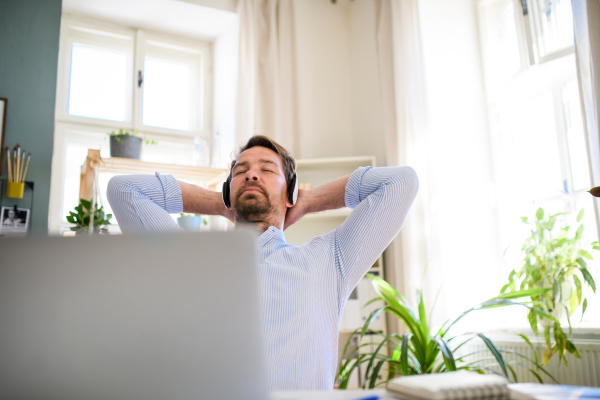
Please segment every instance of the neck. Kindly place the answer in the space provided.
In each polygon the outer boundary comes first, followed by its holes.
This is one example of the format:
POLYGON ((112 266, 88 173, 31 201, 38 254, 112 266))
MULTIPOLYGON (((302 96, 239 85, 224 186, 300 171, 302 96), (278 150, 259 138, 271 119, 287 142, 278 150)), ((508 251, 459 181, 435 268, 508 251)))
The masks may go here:
POLYGON ((282 231, 284 226, 284 221, 253 221, 241 220, 235 219, 234 222, 236 225, 241 224, 254 227, 258 231, 259 235, 263 233, 271 226, 273 226, 282 231))

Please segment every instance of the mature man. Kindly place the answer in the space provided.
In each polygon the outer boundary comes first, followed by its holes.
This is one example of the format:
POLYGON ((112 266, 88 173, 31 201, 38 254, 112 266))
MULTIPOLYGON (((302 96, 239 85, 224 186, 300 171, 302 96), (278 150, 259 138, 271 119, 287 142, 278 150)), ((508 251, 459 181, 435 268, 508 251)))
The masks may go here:
POLYGON ((353 173, 312 189, 299 190, 296 203, 288 190, 295 177, 295 161, 289 152, 268 137, 254 136, 242 147, 232 164, 227 187, 229 207, 225 206, 221 193, 210 191, 158 173, 154 176, 146 175, 118 176, 111 179, 108 189, 108 199, 123 232, 177 231, 181 230, 168 214, 185 212, 225 216, 235 223, 248 222, 255 224, 261 234, 257 240, 260 281, 265 328, 266 357, 269 383, 272 390, 321 390, 333 388, 337 359, 339 321, 346 301, 354 288, 401 228, 418 191, 418 179, 412 167, 360 168, 353 173), (308 213, 340 208, 345 206, 354 209, 338 228, 299 247, 286 244, 283 231, 308 213))

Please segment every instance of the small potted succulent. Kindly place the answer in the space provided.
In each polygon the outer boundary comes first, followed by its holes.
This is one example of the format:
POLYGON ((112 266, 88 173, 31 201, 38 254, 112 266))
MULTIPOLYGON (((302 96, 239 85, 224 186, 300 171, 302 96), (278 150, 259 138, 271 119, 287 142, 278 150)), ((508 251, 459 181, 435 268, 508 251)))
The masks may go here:
POLYGON ((180 227, 187 231, 200 231, 202 227, 207 225, 207 220, 200 214, 187 214, 182 212, 178 218, 177 217, 177 222, 180 227))
POLYGON ((152 145, 159 144, 153 140, 149 140, 144 137, 140 136, 138 131, 134 130, 131 133, 122 129, 116 130, 106 134, 110 137, 110 149, 111 157, 116 157, 136 159, 141 159, 142 140, 148 145, 152 145))

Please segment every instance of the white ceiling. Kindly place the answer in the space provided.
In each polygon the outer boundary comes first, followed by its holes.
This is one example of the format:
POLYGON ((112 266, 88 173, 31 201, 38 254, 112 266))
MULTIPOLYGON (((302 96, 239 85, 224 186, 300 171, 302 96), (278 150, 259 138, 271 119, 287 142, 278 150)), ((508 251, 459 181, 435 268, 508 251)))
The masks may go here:
POLYGON ((229 27, 236 19, 236 13, 237 0, 63 0, 62 7, 63 12, 67 14, 86 17, 133 27, 174 34, 181 36, 212 41, 229 27))

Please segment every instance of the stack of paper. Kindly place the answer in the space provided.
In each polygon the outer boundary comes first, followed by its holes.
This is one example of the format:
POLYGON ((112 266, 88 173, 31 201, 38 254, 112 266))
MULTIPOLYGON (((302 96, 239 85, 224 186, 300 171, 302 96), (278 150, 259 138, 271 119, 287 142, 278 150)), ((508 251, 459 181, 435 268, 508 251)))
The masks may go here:
POLYGON ((502 400, 509 399, 508 382, 505 378, 495 375, 484 375, 473 372, 465 371, 457 371, 437 374, 427 374, 403 377, 394 379, 388 383, 387 391, 398 398, 409 400, 430 400, 463 399, 467 400, 471 399, 502 400))

